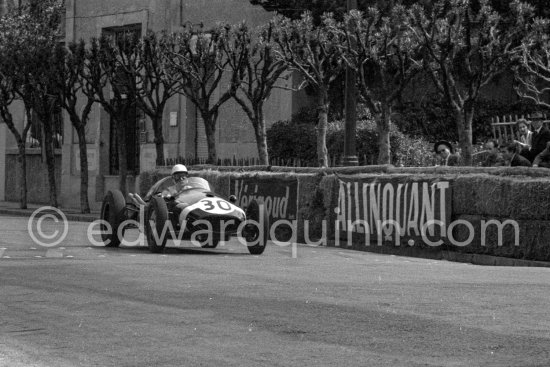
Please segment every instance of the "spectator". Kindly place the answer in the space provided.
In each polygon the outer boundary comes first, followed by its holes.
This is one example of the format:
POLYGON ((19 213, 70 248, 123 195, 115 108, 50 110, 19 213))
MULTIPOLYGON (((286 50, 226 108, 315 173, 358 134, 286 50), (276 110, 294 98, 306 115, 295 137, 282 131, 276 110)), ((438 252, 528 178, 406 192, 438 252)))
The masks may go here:
POLYGON ((518 144, 524 149, 528 151, 531 147, 532 138, 532 134, 533 134, 529 127, 530 123, 525 119, 521 118, 523 119, 519 119, 516 123, 516 125, 519 135, 519 140, 513 140, 518 144))
POLYGON ((454 152, 452 145, 448 142, 443 140, 435 143, 434 148, 435 153, 440 157, 442 165, 445 166, 459 166, 461 163, 461 158, 459 154, 454 152))
POLYGON ((505 160, 502 154, 499 150, 499 145, 497 140, 491 139, 486 142, 484 147, 487 153, 485 160, 482 163, 482 167, 486 167, 505 166, 506 164, 505 160))
POLYGON ((511 142, 507 144, 503 153, 504 158, 508 161, 508 165, 513 167, 514 166, 521 166, 530 167, 531 163, 529 160, 518 153, 519 148, 517 142, 511 142))
POLYGON ((548 142, 545 149, 541 153, 537 155, 533 162, 533 167, 541 167, 550 168, 550 142, 548 142))
POLYGON ((545 126, 543 124, 544 117, 543 117, 542 113, 535 113, 531 118, 531 122, 533 129, 531 144, 531 148, 527 151, 523 150, 521 154, 523 155, 533 163, 538 154, 539 154, 546 149, 547 142, 550 141, 550 130, 545 126))

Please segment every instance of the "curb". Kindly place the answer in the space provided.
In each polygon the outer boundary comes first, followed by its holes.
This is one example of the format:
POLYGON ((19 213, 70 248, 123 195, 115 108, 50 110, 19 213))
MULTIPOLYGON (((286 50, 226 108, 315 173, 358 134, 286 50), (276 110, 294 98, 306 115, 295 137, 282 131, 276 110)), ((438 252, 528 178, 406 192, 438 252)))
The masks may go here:
POLYGON ((449 261, 471 263, 475 265, 494 266, 509 266, 532 267, 550 267, 550 262, 531 260, 527 260, 494 256, 481 254, 467 254, 448 251, 443 251, 443 259, 449 261))
POLYGON ((503 257, 481 254, 475 254, 463 253, 447 250, 430 250, 410 248, 404 247, 400 248, 382 247, 372 246, 368 247, 362 246, 363 247, 354 246, 350 247, 344 246, 334 246, 334 241, 329 241, 328 247, 367 252, 387 255, 391 255, 438 260, 443 260, 464 263, 470 263, 474 265, 487 266, 508 266, 531 267, 550 267, 550 262, 503 257))
MULTIPOLYGON (((68 213, 63 212, 68 221, 89 222, 93 222, 99 218, 99 215, 92 214, 88 214, 68 213)), ((0 208, 0 215, 7 215, 23 217, 30 217, 36 209, 16 209, 0 208)), ((49 214, 53 214, 60 218, 55 212, 51 212, 47 213, 44 212, 39 215, 49 214)))

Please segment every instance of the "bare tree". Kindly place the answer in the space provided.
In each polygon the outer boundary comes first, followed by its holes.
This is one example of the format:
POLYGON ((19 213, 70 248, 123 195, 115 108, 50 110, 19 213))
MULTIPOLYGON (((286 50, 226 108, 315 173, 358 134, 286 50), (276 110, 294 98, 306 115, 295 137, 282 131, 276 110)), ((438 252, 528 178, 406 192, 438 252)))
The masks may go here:
POLYGON ((27 209, 27 190, 26 167, 26 139, 31 126, 32 119, 30 116, 30 111, 26 110, 27 114, 26 122, 20 129, 11 112, 10 107, 16 98, 16 91, 21 87, 17 85, 17 79, 15 76, 15 65, 10 57, 9 46, 5 37, 9 36, 4 27, 1 27, 0 34, 0 116, 16 140, 18 151, 17 162, 18 160, 17 173, 18 186, 20 191, 19 204, 21 209, 27 209))
POLYGON ((490 5, 488 0, 481 0, 475 7, 470 0, 438 0, 429 12, 417 5, 412 7, 413 30, 416 38, 424 47, 424 66, 439 93, 451 107, 454 112, 460 146, 465 164, 472 165, 472 123, 475 112, 474 106, 482 87, 488 85, 494 78, 510 68, 512 64, 513 49, 525 32, 532 8, 515 1, 511 4, 512 10, 510 19, 504 19, 490 5))
POLYGON ((28 93, 23 93, 21 96, 25 104, 31 106, 41 124, 42 139, 43 143, 42 148, 46 158, 46 162, 50 192, 50 205, 54 207, 58 207, 57 186, 55 175, 55 156, 54 135, 56 135, 55 124, 55 119, 56 115, 60 109, 58 95, 54 79, 57 77, 53 71, 52 65, 53 57, 53 50, 56 46, 52 39, 41 43, 35 43, 32 48, 28 48, 34 55, 23 54, 26 60, 22 71, 26 74, 27 82, 27 88, 28 93))
POLYGON ((171 66, 173 70, 173 74, 178 83, 178 89, 191 100, 198 110, 203 120, 205 128, 208 150, 208 163, 217 164, 218 158, 215 138, 217 121, 221 106, 229 100, 234 93, 235 83, 231 82, 227 87, 222 85, 222 78, 227 75, 228 59, 222 51, 222 34, 225 30, 225 25, 219 25, 212 29, 207 30, 202 27, 195 28, 190 26, 179 33, 172 36, 176 45, 172 58, 171 66))
POLYGON ((253 126, 256 140, 260 164, 269 165, 269 158, 267 146, 267 136, 264 106, 282 75, 288 68, 284 61, 276 58, 273 49, 277 44, 273 42, 273 21, 268 24, 253 31, 244 23, 232 27, 225 40, 221 45, 228 58, 230 67, 234 75, 232 79, 238 87, 233 97, 245 112, 253 126))
MULTIPOLYGON (((40 2, 31 2, 20 7, 1 19, 2 35, 2 42, 4 61, 5 79, 13 81, 11 85, 14 89, 15 95, 22 100, 25 106, 27 121, 30 125, 33 117, 31 110, 36 114, 41 123, 43 144, 42 148, 45 155, 50 193, 50 206, 58 206, 55 175, 54 132, 54 114, 58 106, 50 67, 51 55, 58 41, 58 31, 63 10, 62 1, 52 0, 40 2)), ((27 133, 29 128, 25 126, 22 134, 15 134, 14 130, 10 129, 18 141, 21 165, 26 165, 26 159, 21 157, 27 133)), ((26 185, 26 177, 21 176, 22 182, 26 185)), ((22 167, 21 174, 25 175, 26 168, 22 167)), ((26 206, 26 197, 21 206, 26 206)))
POLYGON ((156 33, 150 31, 136 43, 131 39, 124 43, 124 47, 120 47, 121 43, 116 44, 114 50, 120 65, 131 78, 127 86, 135 96, 138 107, 151 119, 155 136, 156 158, 158 163, 164 162, 163 112, 169 99, 181 91, 179 82, 171 73, 174 69, 169 66, 169 58, 173 56, 175 49, 174 38, 162 33, 159 38, 156 33))
POLYGON ((127 42, 129 38, 123 37, 117 40, 111 37, 103 36, 98 39, 92 39, 86 53, 86 62, 81 71, 80 77, 84 86, 82 90, 88 98, 92 98, 96 102, 108 113, 111 119, 111 131, 116 134, 117 142, 117 151, 119 171, 119 188, 123 193, 127 193, 128 158, 126 142, 127 125, 125 116, 131 115, 131 109, 136 98, 128 87, 129 80, 133 80, 133 76, 124 71, 116 57, 115 42, 120 41, 127 42))
POLYGON ((420 45, 411 35, 409 18, 405 8, 398 5, 393 8, 386 17, 376 8, 369 8, 366 12, 352 11, 345 15, 344 24, 341 31, 345 36, 342 43, 348 64, 356 71, 360 94, 363 100, 371 111, 375 115, 379 137, 379 151, 378 164, 391 164, 390 149, 390 126, 392 106, 399 97, 406 86, 417 73, 422 69, 422 65, 418 61, 420 45))
POLYGON ((335 31, 338 27, 331 14, 325 14, 320 25, 315 27, 311 14, 306 12, 301 19, 292 21, 287 18, 278 16, 273 21, 274 40, 279 46, 275 51, 276 57, 283 61, 292 69, 298 71, 304 81, 303 86, 308 85, 315 91, 318 115, 317 132, 317 151, 318 163, 320 167, 328 167, 328 153, 326 145, 326 137, 328 122, 328 111, 330 102, 328 93, 330 85, 338 76, 344 67, 342 51, 338 44, 340 40, 335 31))
POLYGON ((80 154, 81 179, 80 190, 80 207, 82 213, 89 213, 90 209, 88 197, 88 184, 89 180, 86 137, 86 128, 94 101, 93 95, 82 92, 87 88, 86 82, 82 77, 87 62, 86 55, 86 46, 83 40, 77 43, 71 43, 66 47, 59 43, 55 49, 54 57, 51 64, 54 75, 55 88, 58 93, 58 100, 62 107, 67 113, 70 119, 71 123, 77 134, 80 154))
POLYGON ((516 79, 518 83, 516 90, 521 97, 529 99, 542 106, 550 108, 550 39, 547 37, 550 32, 550 20, 542 18, 543 19, 536 19, 531 33, 523 41, 517 53, 520 64, 515 70, 516 79))

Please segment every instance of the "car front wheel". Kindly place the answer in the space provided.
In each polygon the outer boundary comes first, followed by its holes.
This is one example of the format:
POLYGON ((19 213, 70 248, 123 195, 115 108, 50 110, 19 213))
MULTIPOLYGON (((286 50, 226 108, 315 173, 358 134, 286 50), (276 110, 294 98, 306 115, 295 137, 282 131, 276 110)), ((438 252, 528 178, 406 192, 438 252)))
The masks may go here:
POLYGON ((103 201, 101 211, 101 218, 104 222, 101 227, 101 237, 106 247, 117 247, 120 245, 124 231, 121 231, 121 236, 118 235, 119 226, 124 220, 124 211, 126 204, 124 196, 119 190, 111 190, 113 191, 108 191, 103 201))
POLYGON ((269 233, 269 220, 266 208, 262 204, 261 206, 255 201, 251 201, 246 210, 246 219, 257 223, 247 223, 243 229, 242 234, 246 241, 249 252, 254 255, 259 255, 263 253, 267 244, 269 233))
POLYGON ((168 217, 168 211, 166 203, 162 197, 157 196, 153 196, 146 208, 145 217, 145 233, 149 249, 154 253, 161 253, 164 249, 169 236, 170 236, 169 229, 167 225, 168 217))

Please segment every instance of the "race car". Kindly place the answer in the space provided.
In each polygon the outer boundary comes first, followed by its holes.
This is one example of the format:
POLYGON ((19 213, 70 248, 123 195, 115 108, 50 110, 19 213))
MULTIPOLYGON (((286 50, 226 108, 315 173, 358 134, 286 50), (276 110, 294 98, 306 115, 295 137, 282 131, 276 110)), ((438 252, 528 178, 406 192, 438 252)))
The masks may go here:
POLYGON ((143 219, 144 234, 150 251, 154 253, 163 252, 168 239, 191 240, 204 248, 215 248, 221 240, 227 241, 232 236, 236 235, 241 237, 247 245, 248 250, 251 254, 258 255, 264 253, 269 233, 269 222, 266 210, 255 201, 251 201, 245 209, 235 205, 236 197, 232 195, 227 199, 213 192, 208 182, 200 177, 189 177, 184 187, 174 195, 162 195, 173 184, 172 177, 165 177, 154 184, 142 199, 137 193, 130 193, 127 200, 119 190, 109 191, 104 198, 101 210, 101 218, 104 224, 101 233, 102 239, 106 247, 119 247, 126 229, 143 219))

